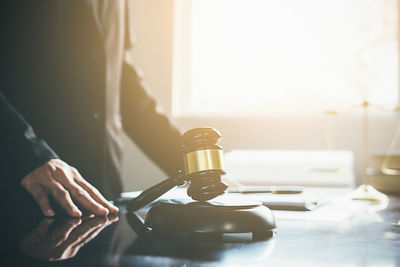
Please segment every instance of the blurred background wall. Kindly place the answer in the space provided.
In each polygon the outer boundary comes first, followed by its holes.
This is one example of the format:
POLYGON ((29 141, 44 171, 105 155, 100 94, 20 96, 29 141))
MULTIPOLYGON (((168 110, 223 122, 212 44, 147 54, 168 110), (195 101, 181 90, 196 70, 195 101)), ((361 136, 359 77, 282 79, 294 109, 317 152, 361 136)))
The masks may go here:
MULTIPOLYGON (((173 0, 129 0, 131 16, 130 19, 130 24, 134 31, 135 37, 135 42, 133 50, 131 51, 133 60, 137 66, 144 74, 144 78, 161 107, 167 112, 171 110, 170 105, 172 70, 172 45, 173 13, 173 0)), ((124 153, 123 172, 124 190, 127 191, 143 189, 153 184, 166 178, 166 175, 143 154, 135 144, 131 142, 127 136, 123 138, 125 149, 124 153)))
MULTIPOLYGON (((199 117, 181 116, 175 119, 179 127, 183 131, 192 127, 197 127, 207 125, 214 126, 223 133, 222 145, 226 151, 236 148, 251 149, 326 149, 326 118, 322 115, 311 117, 253 117, 249 118, 241 117, 199 117)), ((131 7, 130 24, 135 34, 135 45, 131 52, 132 59, 144 74, 144 78, 155 97, 166 113, 171 113, 171 103, 172 85, 174 0, 128 0, 131 7)), ((363 171, 362 154, 363 135, 362 112, 332 118, 330 137, 335 145, 334 149, 351 150, 355 155, 355 168, 356 184, 361 184, 363 171)), ((143 189, 167 177, 124 135, 125 151, 123 174, 123 179, 126 191, 143 189)), ((369 145, 371 150, 383 150, 388 147, 395 131, 399 119, 397 114, 384 114, 374 113, 370 118, 370 140, 369 145)))

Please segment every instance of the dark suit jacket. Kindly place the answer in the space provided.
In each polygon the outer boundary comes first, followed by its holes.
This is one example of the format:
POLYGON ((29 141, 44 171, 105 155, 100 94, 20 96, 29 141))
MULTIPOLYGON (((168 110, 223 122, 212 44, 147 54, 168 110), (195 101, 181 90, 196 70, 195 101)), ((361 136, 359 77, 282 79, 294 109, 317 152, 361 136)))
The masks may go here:
MULTIPOLYGON (((105 134, 105 50, 103 42, 92 13, 83 0, 46 0, 24 1, 11 0, 1 4, 1 58, 0 117, 0 174, 12 193, 18 190, 20 181, 25 175, 50 159, 58 157, 77 168, 83 176, 109 198, 116 198, 122 190, 118 164, 112 161, 105 134)), ((148 156, 170 175, 181 167, 180 132, 171 125, 166 116, 157 111, 155 102, 141 85, 139 76, 131 65, 124 62, 120 92, 121 96, 121 109, 123 128, 148 156)))

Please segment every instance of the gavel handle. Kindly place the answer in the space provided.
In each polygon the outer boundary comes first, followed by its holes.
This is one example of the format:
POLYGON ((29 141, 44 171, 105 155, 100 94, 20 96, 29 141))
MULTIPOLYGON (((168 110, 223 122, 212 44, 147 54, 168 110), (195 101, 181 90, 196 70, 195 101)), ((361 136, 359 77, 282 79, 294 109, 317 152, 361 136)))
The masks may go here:
POLYGON ((181 173, 178 173, 177 177, 169 178, 145 190, 137 197, 131 200, 127 205, 128 212, 129 211, 135 211, 149 204, 168 191, 174 187, 181 184, 183 182, 181 173))

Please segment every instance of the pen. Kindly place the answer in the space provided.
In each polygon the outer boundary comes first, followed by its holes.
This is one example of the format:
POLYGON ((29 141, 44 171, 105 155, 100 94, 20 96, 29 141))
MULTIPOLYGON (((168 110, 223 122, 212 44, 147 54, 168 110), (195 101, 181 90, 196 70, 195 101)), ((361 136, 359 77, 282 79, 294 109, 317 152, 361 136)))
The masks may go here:
POLYGON ((228 192, 233 193, 251 194, 252 193, 261 193, 282 194, 299 194, 303 192, 303 188, 298 186, 242 186, 240 187, 236 187, 228 189, 228 192))

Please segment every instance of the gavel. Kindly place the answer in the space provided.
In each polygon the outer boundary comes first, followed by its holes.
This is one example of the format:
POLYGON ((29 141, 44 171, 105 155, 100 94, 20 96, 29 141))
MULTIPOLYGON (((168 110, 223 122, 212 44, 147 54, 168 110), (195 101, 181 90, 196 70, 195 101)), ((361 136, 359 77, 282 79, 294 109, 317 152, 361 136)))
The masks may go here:
POLYGON ((147 205, 174 187, 184 185, 187 181, 189 185, 187 193, 192 199, 200 202, 210 200, 225 193, 228 186, 221 181, 221 176, 225 174, 223 162, 223 149, 218 143, 221 138, 221 134, 215 129, 211 127, 205 127, 201 128, 196 128, 186 131, 182 137, 182 143, 184 166, 185 170, 178 170, 177 174, 155 185, 144 191, 136 198, 131 200, 127 205, 127 209, 131 211, 137 210, 147 205))

